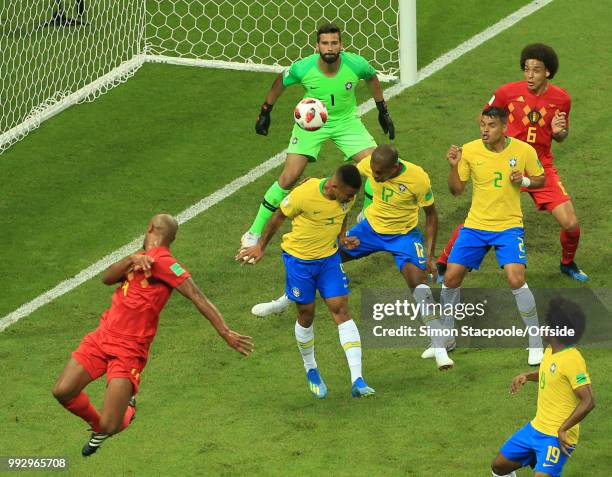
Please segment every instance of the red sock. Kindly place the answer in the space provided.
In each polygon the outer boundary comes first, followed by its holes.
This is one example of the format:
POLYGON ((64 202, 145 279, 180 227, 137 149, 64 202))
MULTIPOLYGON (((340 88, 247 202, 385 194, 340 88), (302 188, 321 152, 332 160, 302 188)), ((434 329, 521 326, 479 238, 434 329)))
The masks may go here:
POLYGON ((81 392, 81 393, 69 401, 62 404, 65 408, 85 421, 91 426, 94 432, 100 432, 99 425, 100 415, 91 403, 88 396, 85 392, 81 392))
POLYGON ((450 254, 454 244, 457 239, 460 230, 463 226, 463 224, 459 224, 454 230, 452 236, 437 261, 439 263, 446 265, 450 254))
POLYGON ((567 231, 561 228, 560 236, 560 240, 562 248, 562 256, 561 263, 566 265, 571 263, 574 261, 574 257, 579 244, 580 234, 580 228, 579 226, 574 229, 567 231))
POLYGON ((135 414, 135 410, 132 406, 128 406, 124 415, 123 422, 122 420, 122 425, 119 431, 120 432, 126 429, 130 423, 132 418, 135 414))

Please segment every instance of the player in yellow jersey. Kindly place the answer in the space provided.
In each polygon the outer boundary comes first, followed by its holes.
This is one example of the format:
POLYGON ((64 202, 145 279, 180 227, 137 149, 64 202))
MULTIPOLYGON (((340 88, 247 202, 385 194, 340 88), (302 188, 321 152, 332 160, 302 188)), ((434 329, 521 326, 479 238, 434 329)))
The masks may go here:
MULTIPOLYGON (((373 202, 364 212, 363 220, 349 230, 347 235, 359 239, 359 246, 341 251, 343 262, 361 258, 377 252, 388 252, 392 254, 398 269, 411 289, 416 302, 422 304, 422 310, 427 310, 427 306, 433 304, 433 295, 427 283, 427 271, 435 275, 435 246, 438 224, 438 218, 429 176, 422 168, 410 162, 401 160, 395 147, 388 145, 380 145, 373 151, 372 156, 361 161, 357 166, 363 177, 370 178, 373 202), (427 247, 424 246, 422 233, 418 230, 419 208, 424 210, 426 218, 425 230, 427 237, 427 247)), ((439 371, 451 368, 454 363, 448 356, 444 339, 434 332, 432 339, 432 353, 435 358, 439 371)), ((422 314, 422 318, 430 330, 443 329, 443 324, 435 315, 422 314)))
POLYGON ((528 465, 535 469, 535 477, 559 477, 567 460, 575 448, 579 437, 579 424, 595 406, 590 380, 585 361, 579 350, 574 347, 580 339, 585 329, 585 316, 577 304, 562 298, 551 300, 545 323, 549 331, 546 338, 549 343, 538 371, 521 374, 513 379, 510 388, 511 394, 515 394, 527 381, 539 382, 536 417, 511 436, 505 443, 491 465, 493 476, 516 477, 515 470, 528 465), (563 334, 569 330, 573 330, 573 336, 563 334))
MULTIPOLYGON (((438 219, 429 177, 422 168, 414 164, 400 159, 396 149, 389 145, 380 145, 373 151, 372 156, 361 161, 357 167, 363 177, 371 179, 373 202, 365 211, 364 219, 347 232, 348 237, 356 237, 359 241, 359 246, 348 249, 344 248, 339 251, 343 262, 364 257, 376 252, 388 252, 392 254, 399 270, 408 285, 412 289, 415 300, 425 306, 433 302, 433 297, 427 282, 427 270, 431 273, 435 273, 435 265, 433 261, 438 224, 438 219), (427 248, 423 242, 423 236, 418 228, 418 215, 421 208, 425 211, 426 221, 427 248)), ((285 295, 271 302, 261 303, 253 307, 253 313, 259 316, 282 312, 289 306, 290 299, 285 295)), ((451 368, 454 363, 448 356, 443 340, 433 339, 437 345, 431 348, 432 356, 436 358, 438 369, 443 370, 451 368)), ((433 315, 426 315, 422 317, 430 329, 442 329, 442 323, 433 315)))
MULTIPOLYGON (((492 107, 482 111, 480 118, 480 139, 467 143, 462 148, 452 145, 446 157, 451 167, 447 182, 452 194, 458 196, 464 191, 468 180, 472 180, 472 203, 464 226, 461 230, 448 260, 441 297, 443 309, 449 309, 448 304, 455 305, 459 300, 459 288, 469 269, 478 269, 489 248, 494 247, 498 263, 504 271, 515 298, 521 316, 526 326, 539 326, 535 300, 525 281, 526 257, 520 196, 520 187, 535 188, 543 187, 545 180, 544 170, 533 147, 517 139, 506 136, 506 113, 502 108, 492 107)), ((537 365, 541 362, 543 351, 541 336, 529 336, 529 365, 537 365)), ((451 316, 446 316, 448 327, 452 326, 453 320, 451 316)), ((447 346, 453 346, 452 342, 447 342, 447 346)))
POLYGON ((240 251, 236 259, 244 263, 245 259, 256 263, 261 260, 269 242, 286 218, 292 219, 292 231, 283 236, 281 247, 283 251, 282 256, 286 271, 286 294, 297 306, 298 316, 295 326, 295 335, 303 360, 310 392, 317 398, 324 398, 328 392, 319 372, 314 353, 314 335, 315 297, 317 290, 327 305, 338 328, 339 336, 349 365, 352 386, 351 391, 353 397, 368 397, 376 392, 366 384, 362 376, 362 355, 360 335, 355 323, 351 318, 348 306, 348 280, 342 266, 337 244, 349 249, 359 245, 359 241, 353 237, 346 237, 347 215, 355 201, 355 196, 361 186, 361 176, 355 166, 347 164, 340 167, 333 176, 325 179, 308 179, 292 191, 283 201, 266 226, 260 241, 255 245, 240 251))

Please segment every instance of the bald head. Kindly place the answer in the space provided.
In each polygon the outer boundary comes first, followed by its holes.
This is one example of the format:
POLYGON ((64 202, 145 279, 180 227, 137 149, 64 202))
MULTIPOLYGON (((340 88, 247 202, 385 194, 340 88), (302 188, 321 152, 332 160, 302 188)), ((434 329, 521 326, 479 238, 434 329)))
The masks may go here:
POLYGON ((398 164, 399 158, 397 149, 393 146, 389 145, 380 145, 375 148, 372 154, 371 159, 372 164, 373 164, 387 170, 398 164))
POLYGON ((402 166, 399 160, 397 149, 390 145, 381 145, 376 147, 372 154, 370 164, 373 176, 376 182, 384 182, 398 175, 402 171, 402 166))
POLYGON ((163 245, 169 245, 174 241, 178 227, 178 223, 175 218, 167 214, 158 214, 153 217, 150 223, 149 232, 156 236, 163 245))

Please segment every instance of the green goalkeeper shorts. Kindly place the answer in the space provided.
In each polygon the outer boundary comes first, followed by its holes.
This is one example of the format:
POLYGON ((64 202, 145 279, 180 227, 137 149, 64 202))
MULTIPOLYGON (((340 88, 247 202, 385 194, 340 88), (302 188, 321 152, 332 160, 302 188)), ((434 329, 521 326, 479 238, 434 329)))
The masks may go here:
POLYGON ((324 127, 316 131, 307 131, 302 129, 296 124, 293 129, 292 134, 288 148, 288 153, 297 154, 308 156, 309 162, 313 162, 317 160, 323 142, 330 138, 337 145, 344 155, 344 160, 349 160, 351 157, 367 148, 376 147, 376 143, 359 118, 355 116, 327 123, 324 127))

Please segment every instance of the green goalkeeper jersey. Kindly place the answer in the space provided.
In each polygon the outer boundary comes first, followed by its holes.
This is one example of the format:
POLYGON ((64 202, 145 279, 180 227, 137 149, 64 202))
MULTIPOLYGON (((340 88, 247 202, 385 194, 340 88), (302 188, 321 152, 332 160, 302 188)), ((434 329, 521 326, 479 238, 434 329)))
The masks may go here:
POLYGON ((325 76, 318 66, 320 55, 316 53, 292 64, 283 74, 283 85, 288 86, 301 83, 305 91, 304 97, 317 98, 325 104, 328 112, 328 122, 334 122, 356 115, 357 105, 355 91, 357 84, 360 79, 368 80, 376 74, 376 70, 362 57, 356 54, 347 52, 340 52, 340 67, 334 77, 325 76))

